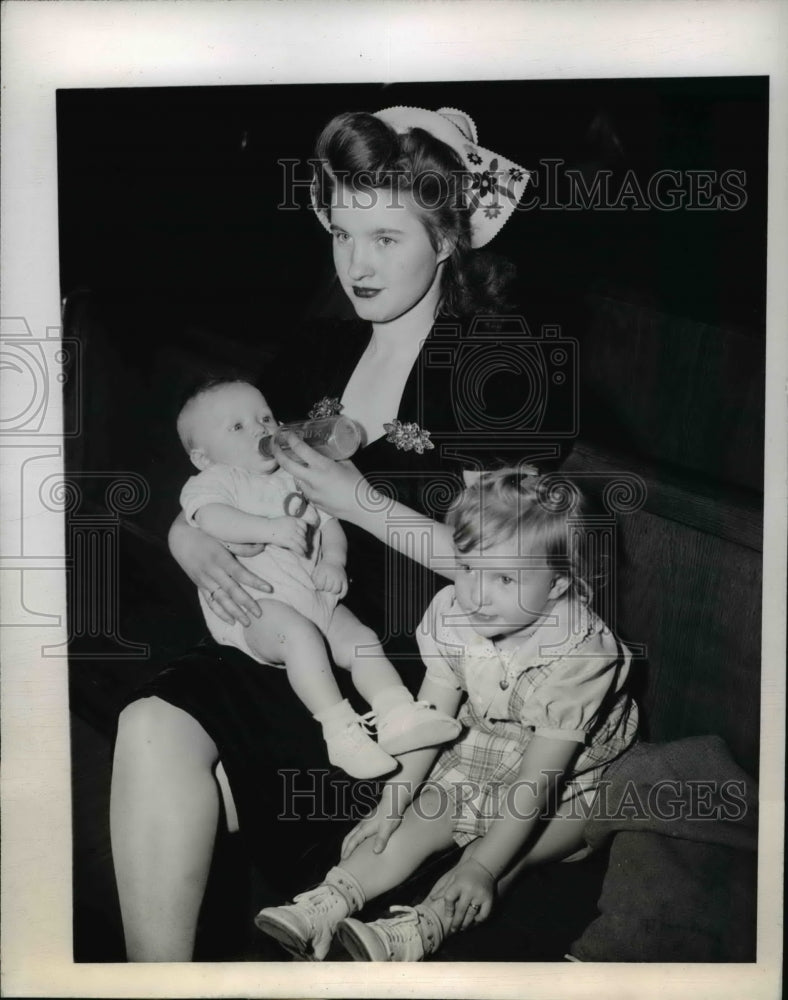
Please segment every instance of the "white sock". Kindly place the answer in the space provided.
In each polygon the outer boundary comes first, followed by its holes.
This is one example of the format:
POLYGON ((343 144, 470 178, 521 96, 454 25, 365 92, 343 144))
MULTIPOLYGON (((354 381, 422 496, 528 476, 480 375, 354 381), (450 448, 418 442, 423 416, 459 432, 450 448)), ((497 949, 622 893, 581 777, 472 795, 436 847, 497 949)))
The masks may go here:
POLYGON ((403 684, 393 685, 382 690, 373 696, 371 707, 377 716, 382 716, 396 705, 406 703, 412 703, 414 700, 413 696, 403 684))
POLYGON ((312 717, 322 725, 324 737, 343 728, 349 724, 356 721, 358 717, 347 699, 330 706, 312 717))

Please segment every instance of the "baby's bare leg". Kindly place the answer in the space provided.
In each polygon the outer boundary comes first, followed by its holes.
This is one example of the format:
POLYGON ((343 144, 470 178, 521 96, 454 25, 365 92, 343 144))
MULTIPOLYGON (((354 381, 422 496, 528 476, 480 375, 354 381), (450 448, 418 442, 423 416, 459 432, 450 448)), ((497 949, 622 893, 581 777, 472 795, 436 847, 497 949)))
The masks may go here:
POLYGON ((343 699, 332 673, 322 634, 314 624, 292 608, 278 601, 261 601, 262 617, 249 627, 247 640, 251 648, 263 659, 272 663, 284 663, 292 689, 323 728, 329 761, 342 768, 353 777, 362 778, 377 777, 394 769, 397 763, 370 738, 349 702, 343 699))
POLYGON ((326 636, 328 640, 334 660, 339 667, 350 670, 355 688, 369 704, 373 704, 375 698, 381 691, 402 685, 402 679, 386 656, 375 632, 366 626, 348 609, 342 605, 337 605, 326 636))
POLYGON ((272 600, 260 601, 262 616, 253 620, 245 633, 250 648, 262 659, 269 663, 284 664, 292 689, 313 716, 342 701, 342 696, 333 675, 322 634, 315 624, 288 605, 272 600))
POLYGON ((363 624, 344 606, 338 605, 335 610, 327 635, 335 661, 339 666, 351 670, 354 686, 370 705, 377 718, 378 744, 390 754, 396 755, 427 746, 436 746, 456 738, 460 731, 460 724, 451 716, 423 702, 414 703, 414 698, 385 654, 376 634, 363 624))

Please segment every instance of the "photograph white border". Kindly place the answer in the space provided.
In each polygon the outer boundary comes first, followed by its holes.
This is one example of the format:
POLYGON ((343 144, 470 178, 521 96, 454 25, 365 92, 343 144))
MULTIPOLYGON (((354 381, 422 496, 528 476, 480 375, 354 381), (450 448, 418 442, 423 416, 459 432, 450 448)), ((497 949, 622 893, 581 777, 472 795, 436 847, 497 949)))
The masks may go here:
MULTIPOLYGON (((778 997, 782 941, 786 495, 786 357, 788 245, 788 109, 787 94, 788 8, 782 1, 650 0, 559 0, 555 2, 408 0, 191 0, 32 3, 10 0, 2 8, 2 317, 24 318, 35 338, 59 326, 55 98, 57 88, 318 83, 765 75, 770 77, 767 361, 760 848, 757 963, 748 965, 410 964, 401 965, 266 963, 155 965, 74 964, 72 960, 70 779, 66 660, 41 658, 37 629, 13 625, 2 630, 3 813, 2 846, 2 991, 4 996, 157 997, 554 997, 778 997)), ((19 604, 60 616, 61 628, 47 628, 48 643, 66 641, 63 518, 52 512, 31 527, 36 554, 19 551, 24 504, 19 487, 19 460, 26 446, 2 443, 2 607, 19 604)), ((63 470, 58 428, 49 422, 35 444, 53 474, 63 470)), ((6 412, 14 412, 14 373, 3 373, 6 412)), ((58 385, 53 384, 50 408, 59 416, 58 385)))

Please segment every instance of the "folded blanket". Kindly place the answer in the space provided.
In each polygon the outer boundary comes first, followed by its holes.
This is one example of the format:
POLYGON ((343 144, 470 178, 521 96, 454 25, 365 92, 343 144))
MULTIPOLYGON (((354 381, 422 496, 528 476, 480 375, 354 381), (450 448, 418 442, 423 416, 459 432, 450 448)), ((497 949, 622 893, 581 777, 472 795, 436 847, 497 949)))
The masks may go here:
POLYGON ((570 956, 585 961, 755 961, 757 785, 736 765, 719 736, 691 738, 666 744, 639 744, 610 767, 585 831, 588 842, 596 848, 614 835, 608 869, 599 902, 600 915, 572 946, 570 956))

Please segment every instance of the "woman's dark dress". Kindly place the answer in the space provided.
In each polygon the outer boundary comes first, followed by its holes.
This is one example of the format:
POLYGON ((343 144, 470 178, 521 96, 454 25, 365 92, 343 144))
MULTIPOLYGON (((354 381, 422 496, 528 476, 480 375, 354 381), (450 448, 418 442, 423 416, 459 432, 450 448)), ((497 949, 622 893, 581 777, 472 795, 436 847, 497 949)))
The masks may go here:
MULTIPOLYGON (((332 841, 369 808, 375 797, 375 783, 356 783, 328 763, 320 728, 290 689, 285 672, 260 665, 237 650, 207 640, 168 667, 136 696, 153 694, 185 710, 199 722, 216 743, 233 792, 243 839, 252 858, 271 874, 272 858, 277 858, 283 886, 292 862, 317 842, 332 841)), ((437 322, 408 378, 397 417, 429 431, 435 447, 422 453, 402 450, 382 437, 359 451, 353 461, 372 484, 414 510, 440 520, 462 486, 462 470, 526 458, 551 459, 556 451, 536 437, 513 440, 499 429, 521 405, 525 390, 520 372, 485 381, 486 397, 480 402, 466 383, 456 386, 455 372, 491 354, 454 321, 437 322)), ((353 525, 342 522, 348 541, 349 592, 343 603, 376 632, 404 681, 415 693, 425 673, 413 635, 431 599, 445 581, 353 525)), ((339 399, 369 339, 372 327, 359 321, 326 322, 292 340, 272 370, 262 373, 259 385, 278 419, 301 418, 324 397, 339 399)), ((337 682, 361 712, 369 709, 354 692, 347 671, 336 670, 337 682)), ((407 531, 407 520, 392 522, 391 531, 407 531)))

